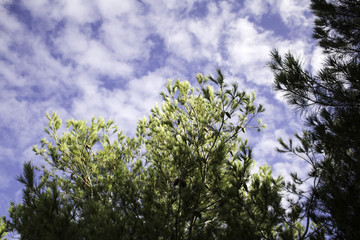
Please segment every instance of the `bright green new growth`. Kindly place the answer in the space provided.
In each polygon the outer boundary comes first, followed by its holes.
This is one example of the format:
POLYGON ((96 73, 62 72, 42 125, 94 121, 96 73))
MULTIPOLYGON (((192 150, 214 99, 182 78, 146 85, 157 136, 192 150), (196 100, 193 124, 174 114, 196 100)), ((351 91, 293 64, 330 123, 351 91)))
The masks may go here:
POLYGON ((3 220, 4 219, 0 219, 0 239, 5 240, 7 240, 7 238, 5 238, 6 232, 6 225, 3 220))
POLYGON ((256 173, 251 173, 254 162, 248 142, 240 137, 248 128, 262 129, 261 121, 254 125, 253 121, 264 108, 254 104, 255 95, 237 91, 237 84, 227 85, 221 72, 218 70, 218 78, 197 75, 198 88, 194 88, 186 81, 168 82, 167 87, 168 93, 161 93, 164 100, 161 109, 156 106, 151 112, 150 116, 138 122, 136 136, 131 138, 117 132, 117 128, 112 121, 105 122, 102 118, 92 120, 89 125, 84 121, 70 120, 66 122, 66 130, 60 135, 61 121, 57 114, 47 115, 50 124, 45 130, 50 138, 41 140, 41 148, 34 146, 34 152, 45 160, 47 166, 37 169, 39 181, 37 181, 34 167, 29 163, 24 164, 24 174, 17 179, 24 184, 22 205, 12 203, 9 210, 11 219, 6 221, 8 231, 17 231, 23 239, 292 239, 303 234, 300 216, 289 218, 281 204, 282 197, 281 192, 284 185, 283 178, 272 178, 270 167, 264 166, 256 173))

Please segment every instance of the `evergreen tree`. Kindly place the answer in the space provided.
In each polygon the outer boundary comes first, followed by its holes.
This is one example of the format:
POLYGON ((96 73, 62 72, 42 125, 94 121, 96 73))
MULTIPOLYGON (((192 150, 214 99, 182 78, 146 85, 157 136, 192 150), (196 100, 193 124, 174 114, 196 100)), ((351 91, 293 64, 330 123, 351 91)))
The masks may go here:
POLYGON ((268 165, 262 166, 257 172, 253 172, 254 161, 246 139, 241 138, 241 134, 252 128, 260 130, 262 126, 261 121, 255 124, 253 120, 264 110, 261 105, 254 106, 255 95, 238 91, 236 84, 227 86, 221 71, 216 78, 197 75, 198 88, 194 88, 186 81, 169 82, 167 86, 167 94, 162 93, 164 101, 161 108, 155 106, 148 119, 144 118, 138 122, 136 136, 130 138, 119 132, 112 121, 105 122, 102 118, 93 119, 89 125, 84 121, 69 120, 66 124, 66 130, 60 135, 61 121, 57 114, 48 115, 49 127, 45 129, 50 138, 41 140, 41 148, 34 147, 34 151, 45 160, 46 166, 38 168, 27 162, 24 166, 24 173, 18 179, 24 186, 22 203, 10 205, 10 219, 6 220, 7 230, 18 232, 22 239, 220 239, 291 239, 309 237, 307 226, 302 227, 298 209, 286 211, 281 203, 282 199, 281 191, 285 184, 281 177, 274 178, 268 165))
POLYGON ((302 211, 316 223, 325 227, 329 235, 337 239, 357 239, 360 234, 360 222, 359 218, 360 210, 360 73, 359 55, 360 29, 360 2, 351 0, 326 1, 322 0, 312 0, 311 7, 316 17, 314 34, 327 57, 321 70, 315 75, 311 74, 302 67, 299 60, 289 53, 282 57, 275 49, 272 53, 272 60, 270 64, 275 76, 274 86, 277 91, 283 92, 289 103, 305 114, 305 122, 308 127, 301 136, 296 136, 302 145, 294 147, 291 140, 287 145, 281 140, 282 152, 290 152, 307 161, 313 167, 308 176, 313 180, 311 192, 304 196, 304 192, 296 190, 296 186, 305 182, 294 174, 294 182, 288 186, 301 200, 302 211))
POLYGON ((7 240, 7 238, 5 238, 6 232, 7 234, 6 229, 6 225, 4 221, 2 221, 4 220, 0 218, 0 239, 5 240, 7 240))

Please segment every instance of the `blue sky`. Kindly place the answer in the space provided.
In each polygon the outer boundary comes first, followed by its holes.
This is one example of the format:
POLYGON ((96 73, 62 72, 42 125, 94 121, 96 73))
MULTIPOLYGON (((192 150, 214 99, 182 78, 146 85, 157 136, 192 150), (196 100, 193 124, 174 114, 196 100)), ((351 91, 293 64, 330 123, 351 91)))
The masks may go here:
POLYGON ((305 173, 306 166, 301 161, 275 152, 278 137, 289 138, 303 126, 279 93, 275 93, 271 87, 273 76, 267 66, 271 49, 276 48, 283 53, 290 51, 302 59, 305 66, 314 73, 321 66, 322 53, 311 38, 313 17, 309 10, 309 2, 305 0, 245 0, 241 1, 139 0, 108 0, 104 1, 72 0, 61 1, 47 0, 0 0, 0 192, 0 216, 8 213, 9 201, 21 201, 21 187, 14 178, 22 173, 22 162, 30 160, 41 163, 30 149, 46 136, 43 129, 47 124, 45 113, 56 111, 64 121, 71 118, 90 120, 92 116, 102 116, 106 119, 113 119, 123 131, 131 135, 135 133, 137 120, 148 114, 156 102, 161 102, 159 92, 164 91, 168 79, 180 79, 194 82, 196 73, 213 74, 219 66, 229 82, 238 82, 240 87, 257 94, 257 103, 265 104, 266 112, 260 117, 269 127, 260 133, 250 133, 250 140, 258 166, 266 163, 272 166, 274 173, 288 176, 291 171, 305 173))

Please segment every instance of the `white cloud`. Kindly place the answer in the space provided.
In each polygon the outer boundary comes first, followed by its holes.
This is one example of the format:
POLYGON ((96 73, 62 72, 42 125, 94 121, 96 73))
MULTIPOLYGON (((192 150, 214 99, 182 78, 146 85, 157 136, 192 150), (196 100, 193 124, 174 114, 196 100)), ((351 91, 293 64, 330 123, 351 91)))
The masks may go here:
POLYGON ((241 11, 243 11, 247 14, 250 14, 255 16, 256 17, 260 17, 264 14, 268 14, 269 9, 268 8, 268 1, 264 0, 246 0, 244 3, 244 9, 241 11))
POLYGON ((147 45, 146 38, 151 34, 154 27, 148 21, 145 17, 133 15, 133 12, 132 15, 129 15, 125 18, 117 18, 109 19, 104 21, 101 27, 101 36, 103 40, 105 45, 115 54, 117 58, 125 60, 129 60, 141 58, 148 58, 149 50, 149 46, 147 45))
POLYGON ((227 66, 232 69, 232 74, 245 74, 248 80, 255 83, 269 85, 271 76, 269 69, 266 68, 266 65, 269 60, 269 54, 274 37, 268 32, 256 26, 247 19, 240 18, 230 24, 227 30, 226 47, 229 57, 227 61, 227 66))
POLYGON ((76 119, 83 119, 90 120, 92 116, 101 116, 107 119, 111 119, 115 120, 121 130, 123 130, 128 133, 134 133, 136 127, 137 121, 140 116, 140 112, 133 105, 127 101, 128 93, 121 90, 111 91, 94 86, 92 87, 87 87, 88 91, 84 94, 83 99, 75 100, 73 106, 73 114, 76 119))
MULTIPOLYGON (((90 38, 85 34, 81 32, 79 26, 69 25, 71 26, 66 27, 62 36, 57 38, 55 42, 57 49, 61 51, 64 59, 68 58, 75 61, 79 68, 85 69, 93 72, 94 76, 101 74, 108 75, 113 77, 122 76, 128 76, 132 73, 133 69, 130 65, 124 62, 124 57, 121 56, 122 51, 114 52, 99 41, 90 38)), ((119 48, 124 50, 125 53, 127 48, 119 48)))
POLYGON ((280 175, 284 177, 285 181, 291 181, 291 177, 290 173, 297 173, 299 178, 305 179, 310 169, 310 165, 306 164, 298 159, 300 158, 292 157, 290 161, 287 162, 283 161, 278 161, 278 162, 274 164, 273 169, 274 175, 280 175))
POLYGON ((148 74, 140 78, 134 79, 128 82, 120 89, 111 90, 98 86, 98 82, 89 82, 86 75, 82 76, 79 76, 80 80, 77 84, 82 88, 83 92, 82 98, 75 100, 73 106, 73 114, 76 118, 83 119, 91 119, 92 116, 102 116, 108 119, 112 119, 116 121, 121 129, 128 133, 133 134, 135 133, 137 123, 140 118, 150 113, 150 109, 154 107, 155 103, 161 101, 159 93, 163 91, 168 79, 175 73, 171 70, 164 68, 148 74))
MULTIPOLYGON (((87 1, 83 0, 58 2, 36 0, 21 2, 33 18, 27 24, 33 26, 34 30, 28 29, 16 16, 0 4, 0 57, 1 114, 0 123, 4 126, 8 126, 17 146, 7 146, 0 142, 1 161, 8 158, 17 163, 27 160, 26 156, 31 154, 30 148, 32 144, 37 144, 43 133, 43 128, 46 124, 45 112, 57 111, 64 120, 70 118, 90 120, 92 116, 102 116, 107 119, 114 119, 121 129, 130 134, 134 133, 138 119, 147 114, 156 102, 162 102, 159 94, 169 78, 194 80, 196 72, 201 72, 205 74, 214 73, 216 67, 221 67, 228 80, 238 81, 243 89, 255 89, 259 102, 264 102, 267 109, 262 118, 269 126, 268 130, 253 137, 256 144, 254 150, 261 163, 270 162, 277 173, 284 173, 292 164, 286 157, 277 155, 274 149, 279 135, 285 138, 292 128, 299 129, 300 124, 290 116, 290 109, 281 102, 274 100, 273 92, 263 90, 272 84, 273 77, 266 64, 269 60, 269 51, 274 48, 279 48, 280 52, 293 51, 296 55, 304 58, 307 64, 311 64, 316 68, 319 64, 319 50, 313 50, 313 43, 302 37, 295 39, 287 39, 283 36, 278 36, 270 29, 265 29, 256 22, 244 17, 244 11, 234 11, 233 6, 239 6, 237 2, 224 1, 207 3, 205 9, 198 9, 198 14, 192 11, 195 4, 191 1, 152 1, 148 3, 137 1, 87 1), (161 65, 146 70, 152 54, 161 54, 161 65), (156 49, 156 45, 149 41, 153 35, 164 41, 164 49, 156 49), (274 164, 278 161, 285 163, 274 164)), ((259 19, 265 14, 279 14, 288 27, 302 32, 310 27, 304 16, 307 6, 298 0, 284 1, 266 0, 268 1, 245 1, 246 13, 259 19)), ((295 168, 301 165, 294 163, 295 168)))
MULTIPOLYGON (((14 159, 15 157, 14 151, 13 151, 12 147, 10 147, 0 146, 0 150, 1 152, 2 158, 0 158, 0 162, 2 162, 2 161, 6 162, 11 159, 14 159)), ((5 172, 4 175, 6 175, 5 172)))
POLYGON ((136 1, 128 0, 124 0, 120 1, 116 0, 108 0, 106 1, 96 1, 96 3, 100 11, 101 15, 105 17, 106 18, 115 18, 119 16, 123 16, 125 14, 136 13, 134 14, 138 13, 138 9, 140 4, 136 1))
POLYGON ((271 5, 276 9, 280 15, 283 21, 288 27, 293 28, 296 26, 300 26, 307 27, 312 24, 312 19, 310 19, 305 15, 308 10, 309 12, 309 1, 299 0, 281 0, 275 1, 273 0, 271 5))
POLYGON ((222 47, 220 41, 224 33, 224 28, 233 16, 229 11, 226 6, 221 6, 221 9, 217 8, 215 4, 209 4, 208 9, 209 9, 209 13, 205 19, 199 19, 195 18, 189 21, 188 28, 193 35, 196 39, 196 42, 200 45, 195 45, 195 53, 193 53, 188 57, 198 59, 211 59, 218 64, 222 63, 223 59, 218 49, 222 47))
POLYGON ((72 20, 80 23, 91 22, 97 14, 92 1, 80 0, 71 0, 73 1, 68 1, 64 2, 63 8, 62 10, 65 17, 67 17, 72 20))
POLYGON ((90 42, 91 40, 84 34, 83 34, 79 31, 80 29, 78 25, 72 24, 67 24, 61 32, 60 31, 61 36, 54 39, 55 43, 55 49, 60 50, 61 52, 67 56, 75 56, 75 57, 79 54, 83 54, 89 47, 90 42))
MULTIPOLYGON (((0 2, 0 26, 7 32, 12 33, 23 30, 23 26, 16 20, 16 18, 8 13, 5 7, 6 3, 6 1, 1 4, 0 2)), ((7 38, 10 36, 6 35, 4 36, 0 37, 2 38, 7 38)), ((10 2, 10 1, 11 0, 7 1, 10 2)))
POLYGON ((181 31, 180 29, 175 29, 171 31, 166 39, 166 42, 168 46, 169 51, 177 53, 177 55, 183 58, 188 61, 191 61, 194 55, 193 48, 192 49, 193 44, 192 37, 189 33, 185 31, 181 31))
POLYGON ((229 37, 227 42, 228 46, 228 50, 232 61, 239 65, 252 64, 257 62, 262 61, 267 58, 270 49, 267 40, 270 38, 269 33, 263 32, 258 31, 257 27, 247 19, 242 18, 237 20, 230 24, 228 28, 228 32, 229 37))
POLYGON ((312 71, 311 71, 314 75, 318 73, 319 70, 323 67, 323 63, 324 63, 326 57, 325 56, 322 49, 321 48, 317 46, 318 47, 315 47, 311 57, 311 63, 312 71))
POLYGON ((117 76, 127 76, 132 73, 133 68, 126 63, 118 60, 115 55, 110 52, 102 45, 95 41, 91 41, 88 49, 83 55, 79 55, 76 59, 78 63, 82 64, 82 66, 86 68, 93 69, 97 72, 103 74, 107 74, 114 77, 117 76))

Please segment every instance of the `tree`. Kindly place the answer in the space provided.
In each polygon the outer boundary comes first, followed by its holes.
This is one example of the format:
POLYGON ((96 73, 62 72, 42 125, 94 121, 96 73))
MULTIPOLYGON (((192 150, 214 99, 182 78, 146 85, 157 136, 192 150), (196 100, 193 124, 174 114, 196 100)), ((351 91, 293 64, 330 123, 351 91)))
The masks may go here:
POLYGON ((6 225, 4 221, 2 220, 4 219, 0 219, 0 239, 5 240, 7 240, 7 238, 5 238, 6 232, 7 234, 6 229, 6 225))
POLYGON ((71 238, 72 235, 76 233, 74 226, 71 221, 75 217, 68 205, 62 202, 61 194, 57 186, 55 181, 48 181, 47 176, 44 176, 40 184, 35 184, 35 175, 33 165, 32 167, 29 161, 24 164, 24 174, 17 179, 17 180, 25 185, 25 189, 23 191, 23 204, 16 206, 12 203, 9 210, 10 216, 13 220, 12 223, 8 222, 10 229, 17 229, 21 236, 21 239, 64 239, 71 238))
MULTIPOLYGON (((316 17, 315 23, 314 34, 327 57, 322 69, 315 75, 311 75, 291 53, 286 54, 284 58, 275 50, 271 53, 272 57, 270 64, 275 76, 274 86, 277 91, 283 92, 289 103, 305 114, 305 122, 308 127, 302 134, 295 137, 302 143, 298 147, 293 146, 291 141, 287 144, 280 140, 282 147, 280 151, 292 153, 308 162, 312 168, 308 175, 313 181, 311 191, 303 196, 304 192, 293 190, 303 201, 301 201, 303 212, 316 223, 325 226, 328 234, 338 239, 356 239, 360 234, 360 221, 358 217, 360 213, 360 90, 359 44, 360 40, 360 2, 349 0, 326 1, 322 0, 311 0, 311 7, 316 17)), ((303 184, 304 180, 300 179, 294 174, 293 186, 303 184)))
POLYGON ((203 239, 292 239, 307 234, 296 211, 289 210, 288 216, 281 202, 283 198, 281 193, 284 183, 282 177, 273 178, 270 167, 264 165, 257 172, 253 171, 254 161, 247 140, 241 138, 241 134, 252 128, 260 130, 263 125, 260 120, 254 125, 253 120, 264 110, 261 105, 254 106, 255 95, 237 91, 237 84, 227 85, 219 69, 217 78, 197 75, 198 88, 194 88, 186 81, 169 82, 167 86, 167 94, 161 93, 164 101, 161 109, 155 106, 148 119, 139 120, 135 137, 127 137, 119 131, 112 121, 105 122, 102 118, 92 120, 89 125, 84 121, 69 120, 66 124, 66 130, 60 135, 61 121, 57 114, 48 115, 49 127, 45 129, 50 139, 42 139, 40 149, 34 146, 34 151, 46 161, 45 166, 35 167, 30 163, 24 163, 24 173, 17 179, 24 184, 23 203, 16 204, 12 203, 10 209, 10 219, 6 221, 8 231, 17 231, 23 239, 203 239))

